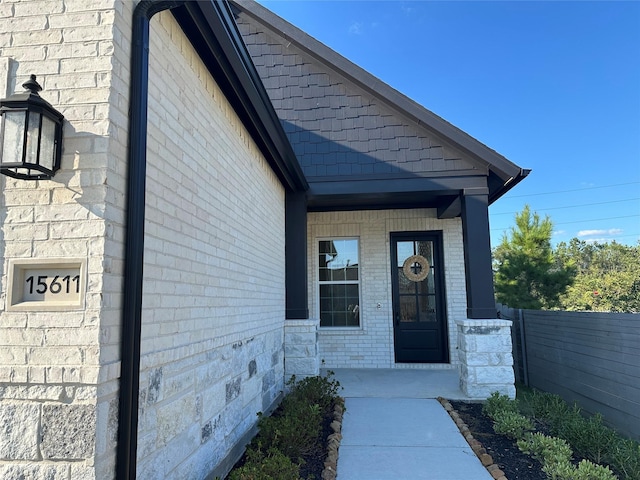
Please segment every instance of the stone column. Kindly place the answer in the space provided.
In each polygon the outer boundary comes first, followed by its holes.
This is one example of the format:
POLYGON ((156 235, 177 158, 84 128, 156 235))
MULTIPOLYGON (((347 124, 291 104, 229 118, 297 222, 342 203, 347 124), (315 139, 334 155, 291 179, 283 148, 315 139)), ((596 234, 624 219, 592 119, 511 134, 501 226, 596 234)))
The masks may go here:
POLYGON ((293 374, 298 378, 302 378, 319 375, 320 362, 319 361, 317 330, 319 321, 315 319, 302 319, 298 320, 285 320, 285 362, 285 380, 288 380, 293 374))
POLYGON ((511 321, 495 319, 467 319, 456 321, 458 332, 458 347, 461 364, 460 379, 460 386, 464 394, 471 398, 486 399, 494 392, 507 395, 511 398, 515 398, 515 393, 511 333, 511 321))

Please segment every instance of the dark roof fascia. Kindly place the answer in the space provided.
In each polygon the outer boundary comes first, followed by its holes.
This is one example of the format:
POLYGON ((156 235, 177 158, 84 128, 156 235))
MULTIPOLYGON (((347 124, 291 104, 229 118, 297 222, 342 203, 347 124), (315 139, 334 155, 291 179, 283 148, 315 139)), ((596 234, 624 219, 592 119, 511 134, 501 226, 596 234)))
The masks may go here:
POLYGON ((375 180, 346 182, 342 180, 315 182, 311 183, 307 196, 309 211, 347 210, 389 208, 432 208, 439 207, 462 195, 469 189, 487 189, 487 177, 478 175, 452 177, 400 179, 380 178, 375 180))
POLYGON ((269 28, 313 57, 327 67, 353 82, 361 88, 385 103, 388 107, 408 117, 418 125, 442 137, 454 147, 469 155, 477 161, 488 166, 503 182, 503 186, 492 191, 492 198, 497 199, 525 177, 528 172, 458 128, 396 90, 376 77, 256 2, 252 0, 229 0, 255 20, 269 28))
POLYGON ((475 177, 481 178, 482 182, 486 182, 487 178, 486 173, 481 173, 477 170, 458 170, 454 171, 417 172, 401 174, 390 174, 386 173, 374 174, 368 174, 364 176, 346 179, 342 176, 338 175, 313 176, 309 176, 308 180, 310 184, 319 184, 325 182, 339 182, 347 184, 355 185, 359 183, 365 183, 377 180, 385 180, 391 182, 410 182, 423 179, 436 181, 440 178, 475 177))
POLYGON ((308 185, 298 161, 243 41, 227 1, 208 0, 195 2, 186 2, 183 7, 172 10, 174 16, 222 90, 249 131, 274 171, 287 189, 294 191, 307 191, 308 185))
MULTIPOLYGON (((496 188, 489 188, 489 203, 490 205, 509 191, 518 184, 531 173, 531 169, 521 169, 520 173, 508 180, 500 186, 496 188)), ((489 178, 488 183, 491 184, 491 178, 489 178)))
POLYGON ((426 193, 439 193, 449 195, 453 192, 461 192, 466 189, 473 188, 487 188, 486 176, 464 176, 435 178, 431 177, 409 179, 403 178, 398 179, 384 178, 373 180, 349 182, 342 180, 319 182, 312 183, 308 194, 319 195, 343 194, 352 195, 358 195, 378 193, 401 193, 405 192, 426 193))

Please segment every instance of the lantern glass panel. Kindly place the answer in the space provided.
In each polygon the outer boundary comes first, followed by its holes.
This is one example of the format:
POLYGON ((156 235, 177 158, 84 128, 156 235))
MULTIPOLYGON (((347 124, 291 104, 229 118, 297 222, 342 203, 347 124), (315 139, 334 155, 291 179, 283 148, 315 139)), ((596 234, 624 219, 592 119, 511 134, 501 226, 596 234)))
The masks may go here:
POLYGON ((42 118, 42 125, 40 155, 40 165, 51 171, 53 170, 56 150, 55 137, 56 129, 56 125, 54 121, 44 115, 42 118))
POLYGON ((40 119, 41 115, 32 111, 29 114, 27 137, 26 152, 25 163, 32 164, 37 164, 40 127, 40 119))
POLYGON ((4 125, 4 129, 2 143, 2 150, 0 153, 2 155, 1 164, 13 164, 21 162, 22 158, 26 111, 17 111, 15 112, 7 112, 3 115, 4 125))

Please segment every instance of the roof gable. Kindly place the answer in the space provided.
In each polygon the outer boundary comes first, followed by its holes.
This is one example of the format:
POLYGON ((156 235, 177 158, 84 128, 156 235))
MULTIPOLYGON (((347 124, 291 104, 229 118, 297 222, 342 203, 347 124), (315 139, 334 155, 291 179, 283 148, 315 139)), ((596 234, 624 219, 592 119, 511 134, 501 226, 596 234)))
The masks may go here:
POLYGON ((312 190, 319 182, 353 182, 386 178, 397 180, 414 180, 416 191, 426 188, 417 181, 443 177, 484 176, 492 198, 497 199, 526 174, 522 169, 330 49, 253 1, 238 1, 234 6, 238 27, 312 190))
POLYGON ((278 113, 306 176, 310 182, 327 177, 355 175, 382 175, 409 176, 448 171, 484 170, 481 165, 464 158, 441 138, 399 115, 372 94, 338 73, 317 63, 294 44, 285 46, 282 37, 278 38, 270 32, 260 31, 241 15, 238 23, 245 42, 275 108, 278 113))

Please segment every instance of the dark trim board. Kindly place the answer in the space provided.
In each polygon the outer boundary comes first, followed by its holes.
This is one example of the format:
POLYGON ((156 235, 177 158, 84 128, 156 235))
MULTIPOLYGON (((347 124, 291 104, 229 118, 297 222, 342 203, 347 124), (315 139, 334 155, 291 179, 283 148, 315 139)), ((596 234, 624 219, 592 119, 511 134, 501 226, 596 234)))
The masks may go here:
POLYGON ((466 189, 462 198, 462 222, 466 288, 467 296, 467 317, 471 319, 490 319, 497 318, 494 293, 488 210, 488 189, 466 189))
POLYGON ((286 308, 286 319, 309 319, 308 300, 307 275, 307 208, 305 194, 288 192, 285 196, 285 286, 286 308))

